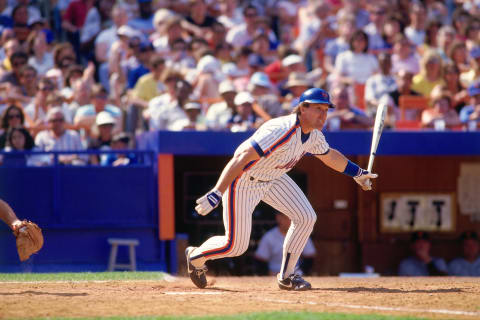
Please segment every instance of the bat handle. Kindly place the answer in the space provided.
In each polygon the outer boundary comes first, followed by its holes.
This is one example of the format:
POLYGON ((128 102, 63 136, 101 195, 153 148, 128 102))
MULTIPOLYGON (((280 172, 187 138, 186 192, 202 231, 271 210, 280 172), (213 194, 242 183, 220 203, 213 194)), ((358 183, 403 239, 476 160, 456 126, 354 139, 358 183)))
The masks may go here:
POLYGON ((369 159, 367 169, 367 171, 372 172, 373 164, 375 156, 375 153, 371 153, 369 159))

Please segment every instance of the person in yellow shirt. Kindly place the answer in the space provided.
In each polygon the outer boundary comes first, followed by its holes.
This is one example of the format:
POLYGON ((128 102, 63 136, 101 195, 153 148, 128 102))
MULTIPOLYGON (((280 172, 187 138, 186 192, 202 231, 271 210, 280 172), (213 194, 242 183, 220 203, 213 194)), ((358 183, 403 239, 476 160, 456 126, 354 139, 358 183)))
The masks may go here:
POLYGON ((431 92, 435 86, 444 84, 442 73, 442 60, 440 55, 434 51, 430 50, 425 53, 421 60, 420 65, 421 70, 419 74, 415 75, 413 79, 412 90, 418 92, 422 95, 426 97, 430 97, 431 92))
POLYGON ((157 56, 153 56, 150 61, 150 67, 151 72, 141 77, 137 82, 131 94, 131 103, 137 105, 143 108, 148 108, 148 102, 155 97, 161 94, 165 91, 165 87, 162 81, 161 82, 162 75, 165 69, 165 61, 163 57, 157 56))

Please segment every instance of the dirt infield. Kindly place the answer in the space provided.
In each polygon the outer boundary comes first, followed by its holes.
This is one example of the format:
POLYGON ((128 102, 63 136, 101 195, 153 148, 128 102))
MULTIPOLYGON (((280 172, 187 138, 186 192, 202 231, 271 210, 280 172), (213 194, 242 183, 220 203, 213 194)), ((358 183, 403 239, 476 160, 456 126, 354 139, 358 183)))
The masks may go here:
POLYGON ((50 317, 140 316, 169 315, 215 315, 270 311, 305 311, 407 315, 436 319, 480 319, 480 279, 470 278, 371 278, 367 279, 322 277, 306 278, 312 282, 314 290, 306 292, 285 292, 278 289, 273 277, 220 277, 210 279, 209 287, 203 290, 196 289, 188 278, 177 278, 172 282, 162 281, 29 282, 0 282, 0 319, 50 317))

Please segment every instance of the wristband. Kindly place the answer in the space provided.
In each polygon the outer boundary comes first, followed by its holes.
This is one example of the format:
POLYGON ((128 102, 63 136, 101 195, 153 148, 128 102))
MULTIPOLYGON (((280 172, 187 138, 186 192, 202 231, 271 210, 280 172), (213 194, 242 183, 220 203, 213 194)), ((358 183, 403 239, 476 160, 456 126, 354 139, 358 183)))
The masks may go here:
POLYGON ((356 164, 348 160, 347 164, 343 172, 345 174, 352 177, 357 177, 361 172, 361 168, 356 164))

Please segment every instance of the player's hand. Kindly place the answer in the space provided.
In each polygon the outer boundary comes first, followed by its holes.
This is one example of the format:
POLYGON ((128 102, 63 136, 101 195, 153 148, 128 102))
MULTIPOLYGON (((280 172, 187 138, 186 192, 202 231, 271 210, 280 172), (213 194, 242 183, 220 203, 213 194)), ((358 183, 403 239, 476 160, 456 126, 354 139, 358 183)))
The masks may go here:
POLYGON ((219 191, 214 189, 207 193, 207 194, 196 200, 197 205, 195 209, 200 215, 204 216, 211 212, 212 210, 218 206, 222 197, 222 193, 219 191))
POLYGON ((357 176, 353 178, 362 188, 365 192, 372 189, 372 184, 370 179, 374 179, 378 177, 378 175, 370 172, 366 170, 361 169, 361 171, 357 176))

